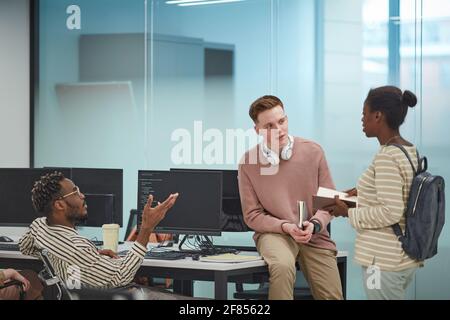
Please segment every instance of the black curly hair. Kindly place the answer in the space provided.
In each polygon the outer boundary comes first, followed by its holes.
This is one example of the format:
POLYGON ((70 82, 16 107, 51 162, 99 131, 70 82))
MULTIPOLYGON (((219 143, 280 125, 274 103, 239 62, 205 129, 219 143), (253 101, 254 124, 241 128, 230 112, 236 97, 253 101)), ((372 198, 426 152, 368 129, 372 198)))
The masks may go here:
POLYGON ((31 197, 33 206, 38 213, 42 213, 46 215, 50 214, 52 210, 52 202, 60 196, 61 186, 60 182, 65 179, 64 175, 60 172, 55 171, 55 172, 43 175, 40 179, 35 182, 33 188, 31 192, 31 197))
POLYGON ((384 86, 370 90, 365 101, 368 105, 371 111, 380 111, 385 115, 388 126, 392 129, 397 130, 403 123, 408 111, 408 107, 413 108, 417 103, 417 98, 415 94, 408 90, 402 91, 398 88, 394 86, 384 86))

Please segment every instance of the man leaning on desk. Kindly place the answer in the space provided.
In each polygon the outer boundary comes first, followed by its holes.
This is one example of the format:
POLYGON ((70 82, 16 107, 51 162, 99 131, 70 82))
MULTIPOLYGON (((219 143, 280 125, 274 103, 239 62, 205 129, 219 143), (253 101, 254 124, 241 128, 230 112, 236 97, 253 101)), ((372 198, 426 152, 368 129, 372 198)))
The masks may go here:
MULTIPOLYGON (((19 241, 20 250, 24 255, 38 256, 39 249, 47 249, 50 261, 55 271, 62 280, 72 282, 77 279, 82 287, 101 288, 117 288, 130 284, 143 261, 147 248, 149 237, 154 228, 164 217, 169 209, 175 204, 178 194, 171 194, 166 200, 155 207, 151 207, 153 197, 150 195, 143 211, 141 230, 131 249, 125 257, 119 258, 113 251, 99 251, 91 241, 79 235, 75 227, 77 223, 87 219, 87 207, 84 195, 74 183, 59 172, 43 175, 35 184, 31 192, 33 205, 36 211, 46 216, 34 220, 26 234, 19 241)), ((187 297, 175 295, 155 288, 145 287, 144 291, 148 299, 182 299, 187 297)))
POLYGON ((323 150, 317 143, 298 137, 289 136, 288 119, 282 102, 278 97, 267 95, 254 101, 250 107, 249 114, 254 123, 256 132, 263 137, 262 143, 247 151, 240 164, 238 174, 243 216, 248 226, 255 231, 254 239, 258 251, 267 263, 270 275, 269 284, 269 299, 290 300, 294 298, 293 293, 296 274, 295 262, 299 262, 303 273, 310 286, 314 299, 343 299, 342 288, 336 258, 337 249, 326 228, 332 217, 325 211, 313 211, 311 200, 319 186, 334 188, 333 183, 323 150), (297 200, 305 201, 308 209, 307 221, 300 221, 297 200))

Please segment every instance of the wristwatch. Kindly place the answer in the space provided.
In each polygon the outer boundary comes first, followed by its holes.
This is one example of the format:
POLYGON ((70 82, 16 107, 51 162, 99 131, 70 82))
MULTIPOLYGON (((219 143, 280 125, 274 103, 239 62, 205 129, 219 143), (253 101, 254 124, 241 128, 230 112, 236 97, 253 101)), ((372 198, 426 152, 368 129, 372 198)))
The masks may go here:
POLYGON ((315 234, 319 232, 321 228, 321 225, 319 221, 315 220, 311 220, 310 222, 314 224, 314 228, 312 234, 315 234))

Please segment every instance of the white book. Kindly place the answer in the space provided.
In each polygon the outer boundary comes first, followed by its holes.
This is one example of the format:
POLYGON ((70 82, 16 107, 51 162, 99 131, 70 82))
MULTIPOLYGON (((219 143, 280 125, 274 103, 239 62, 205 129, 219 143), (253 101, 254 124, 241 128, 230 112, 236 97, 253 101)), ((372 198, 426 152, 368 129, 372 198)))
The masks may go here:
POLYGON ((357 203, 357 197, 355 196, 349 197, 346 193, 331 189, 322 187, 319 187, 318 191, 317 192, 317 196, 328 198, 334 198, 337 194, 339 197, 339 199, 353 202, 357 203))
POLYGON ((307 211, 306 202, 302 201, 298 200, 300 201, 297 201, 299 218, 298 226, 302 229, 303 227, 303 222, 306 221, 307 217, 307 211))
POLYGON ((350 208, 356 207, 357 203, 357 197, 355 196, 349 197, 346 193, 327 188, 319 187, 318 192, 317 190, 317 195, 313 195, 313 209, 316 210, 322 209, 330 205, 333 205, 335 202, 334 198, 336 195, 339 196, 339 199, 345 202, 350 208))

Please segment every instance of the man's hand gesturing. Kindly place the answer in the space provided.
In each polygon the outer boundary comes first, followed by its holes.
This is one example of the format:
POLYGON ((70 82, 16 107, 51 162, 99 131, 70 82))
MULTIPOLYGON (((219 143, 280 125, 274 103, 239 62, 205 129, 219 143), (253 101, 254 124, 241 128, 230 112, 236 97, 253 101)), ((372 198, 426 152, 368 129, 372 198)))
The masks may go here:
POLYGON ((142 220, 141 229, 148 229, 153 230, 156 226, 165 216, 167 212, 175 203, 179 193, 175 193, 170 195, 165 201, 152 208, 153 195, 149 195, 148 199, 143 211, 142 216, 142 220))

